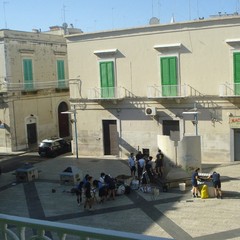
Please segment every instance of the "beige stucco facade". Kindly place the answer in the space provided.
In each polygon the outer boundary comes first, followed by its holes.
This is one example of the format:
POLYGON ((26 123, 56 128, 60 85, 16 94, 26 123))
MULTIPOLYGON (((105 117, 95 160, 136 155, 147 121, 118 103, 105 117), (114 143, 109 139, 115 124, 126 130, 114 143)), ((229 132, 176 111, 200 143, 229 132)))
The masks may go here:
POLYGON ((0 130, 0 152, 7 152, 23 150, 33 147, 35 148, 41 140, 55 136, 58 137, 62 134, 65 137, 70 137, 71 130, 69 124, 68 116, 62 117, 60 113, 62 107, 66 111, 69 107, 68 69, 66 40, 61 36, 46 34, 39 32, 25 32, 9 30, 0 30, 0 82, 1 86, 0 93, 0 120, 2 124, 0 130), (58 60, 63 70, 60 76, 65 78, 61 80, 61 84, 59 84, 58 60), (62 131, 61 122, 63 121, 67 122, 67 127, 69 128, 66 132, 62 131))
POLYGON ((240 154, 239 145, 240 141, 238 121, 240 101, 237 78, 240 61, 236 60, 240 51, 240 17, 236 16, 162 25, 155 25, 137 28, 117 30, 102 32, 77 34, 67 37, 69 70, 69 78, 80 79, 70 82, 70 103, 77 108, 77 120, 78 150, 81 155, 116 155, 125 158, 130 152, 140 150, 149 150, 151 155, 155 156, 157 151, 157 135, 169 135, 171 139, 177 143, 184 135, 201 135, 201 141, 202 161, 215 162, 226 162, 240 160, 240 154), (103 87, 105 76, 99 68, 108 62, 113 63, 113 95, 106 96, 103 87), (172 69, 170 61, 174 61, 175 72, 174 83, 166 84, 166 75, 172 77, 167 71, 172 69), (147 108, 153 111, 149 114, 145 113, 147 108))

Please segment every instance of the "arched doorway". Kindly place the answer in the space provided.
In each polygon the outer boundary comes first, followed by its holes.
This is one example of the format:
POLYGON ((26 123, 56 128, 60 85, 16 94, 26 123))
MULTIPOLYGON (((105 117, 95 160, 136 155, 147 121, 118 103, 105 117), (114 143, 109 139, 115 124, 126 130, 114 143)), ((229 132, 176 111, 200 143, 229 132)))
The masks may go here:
POLYGON ((70 136, 69 121, 69 115, 67 114, 62 114, 62 112, 68 111, 68 106, 66 102, 61 102, 58 107, 58 118, 59 132, 59 136, 62 137, 68 137, 70 136))

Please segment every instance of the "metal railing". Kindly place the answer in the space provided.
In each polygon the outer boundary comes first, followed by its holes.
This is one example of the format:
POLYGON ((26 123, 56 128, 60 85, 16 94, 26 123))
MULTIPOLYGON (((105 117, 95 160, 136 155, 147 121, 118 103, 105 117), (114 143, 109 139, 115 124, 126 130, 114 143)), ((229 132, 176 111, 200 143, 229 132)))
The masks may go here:
POLYGON ((109 87, 99 88, 95 87, 88 90, 88 99, 93 100, 109 100, 120 99, 124 98, 124 89, 121 87, 109 87))
POLYGON ((224 83, 219 86, 219 96, 222 97, 240 97, 240 83, 234 83, 232 84, 228 83, 224 83))
POLYGON ((28 82, 15 83, 11 83, 6 81, 2 81, 0 84, 0 90, 1 92, 14 91, 34 91, 38 90, 55 88, 56 89, 68 89, 69 87, 69 80, 67 79, 63 79, 65 80, 46 81, 35 81, 27 83, 28 82))
POLYGON ((76 225, 54 222, 40 220, 14 216, 0 214, 0 240, 27 240, 25 239, 33 240, 65 240, 71 237, 71 239, 92 240, 156 240, 165 240, 168 238, 155 237, 138 234, 123 232, 112 230, 101 229, 76 225))
POLYGON ((171 85, 153 86, 149 86, 147 90, 147 97, 150 98, 172 98, 181 97, 181 98, 189 96, 188 89, 188 85, 184 84, 185 85, 171 85))

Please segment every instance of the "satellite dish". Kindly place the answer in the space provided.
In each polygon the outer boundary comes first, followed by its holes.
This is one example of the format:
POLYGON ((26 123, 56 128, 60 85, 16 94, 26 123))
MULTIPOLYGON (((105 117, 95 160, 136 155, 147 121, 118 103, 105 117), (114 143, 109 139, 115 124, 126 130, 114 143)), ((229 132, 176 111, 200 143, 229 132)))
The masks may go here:
POLYGON ((160 22, 160 20, 156 17, 152 17, 149 22, 150 26, 151 25, 159 24, 160 22))

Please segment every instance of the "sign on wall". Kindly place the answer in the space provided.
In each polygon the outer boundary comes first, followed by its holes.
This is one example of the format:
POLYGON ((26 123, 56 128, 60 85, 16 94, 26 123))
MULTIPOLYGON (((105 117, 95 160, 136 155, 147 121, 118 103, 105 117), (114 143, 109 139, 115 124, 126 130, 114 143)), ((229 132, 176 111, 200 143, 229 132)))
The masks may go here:
POLYGON ((240 116, 236 116, 232 117, 229 117, 229 124, 231 128, 240 128, 240 116))

